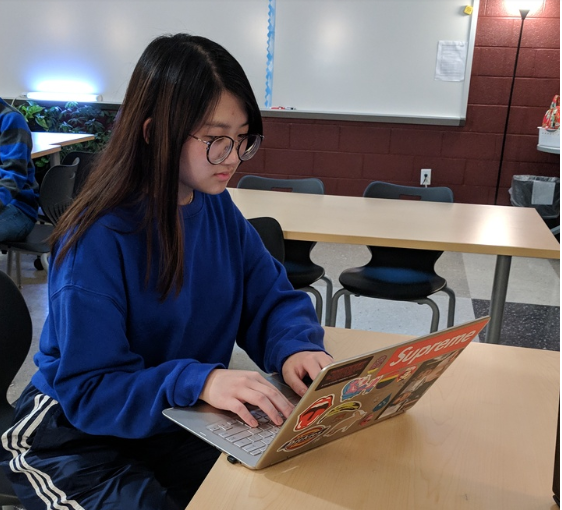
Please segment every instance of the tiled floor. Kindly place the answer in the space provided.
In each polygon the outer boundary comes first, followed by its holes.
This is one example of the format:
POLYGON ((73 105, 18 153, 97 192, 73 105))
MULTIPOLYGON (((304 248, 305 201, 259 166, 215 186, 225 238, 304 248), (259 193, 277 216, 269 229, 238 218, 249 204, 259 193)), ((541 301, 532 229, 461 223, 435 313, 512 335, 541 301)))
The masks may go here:
MULTIPOLYGON (((560 350, 560 272, 558 260, 514 258, 512 262, 504 324, 501 339, 503 344, 554 350, 560 350)), ((495 256, 444 252, 437 264, 437 272, 447 279, 449 286, 455 291, 457 299, 455 324, 488 314, 495 262, 495 256)), ((404 303, 352 297, 353 328, 417 335, 428 333, 431 316, 429 307, 412 303, 404 303)), ((37 348, 39 335, 47 312, 47 289, 45 273, 33 268, 33 257, 22 256, 23 280, 22 292, 28 304, 32 317, 34 329, 34 339, 29 357, 13 384, 10 397, 17 397, 35 370, 31 357, 37 348)), ((334 291, 338 289, 338 275, 344 269, 365 263, 370 256, 366 247, 318 243, 313 250, 312 258, 326 269, 326 273, 334 283, 334 291)), ((446 310, 448 298, 445 294, 439 293, 433 297, 441 309, 441 327, 445 326, 446 310)), ((336 326, 344 327, 343 300, 341 300, 336 326)), ((232 359, 239 365, 246 363, 243 354, 236 350, 232 359)), ((0 270, 5 270, 6 257, 0 254, 0 270)), ((315 284, 324 295, 324 283, 315 284)))

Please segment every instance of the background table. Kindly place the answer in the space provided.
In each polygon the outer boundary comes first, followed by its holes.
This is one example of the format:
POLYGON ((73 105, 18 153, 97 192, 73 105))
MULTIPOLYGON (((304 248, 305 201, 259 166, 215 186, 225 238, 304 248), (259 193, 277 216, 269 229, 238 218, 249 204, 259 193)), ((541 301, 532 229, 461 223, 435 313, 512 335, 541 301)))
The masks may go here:
POLYGON ((31 157, 36 158, 49 155, 51 158, 51 165, 59 164, 60 162, 59 153, 64 145, 65 146, 88 141, 95 139, 95 136, 91 134, 60 133, 42 132, 31 132, 33 145, 31 157))
POLYGON ((499 343, 512 256, 560 259, 560 245, 535 209, 514 207, 471 204, 426 202, 405 200, 387 200, 370 198, 327 195, 315 195, 228 188, 229 193, 246 218, 271 216, 277 219, 281 225, 286 239, 296 239, 313 241, 476 253, 497 255, 497 259, 490 308, 491 321, 487 327, 487 342, 499 343))
MULTIPOLYGON (((414 408, 402 415, 260 471, 252 471, 240 465, 231 465, 223 454, 189 505, 188 510, 206 510, 210 508, 250 510, 284 510, 288 508, 314 510, 330 510, 382 508, 388 510, 496 510, 557 509, 552 498, 552 485, 559 391, 559 352, 475 343, 471 343, 414 408)), ((406 337, 382 333, 326 328, 326 346, 336 358, 364 352, 373 347, 393 344, 406 337)))

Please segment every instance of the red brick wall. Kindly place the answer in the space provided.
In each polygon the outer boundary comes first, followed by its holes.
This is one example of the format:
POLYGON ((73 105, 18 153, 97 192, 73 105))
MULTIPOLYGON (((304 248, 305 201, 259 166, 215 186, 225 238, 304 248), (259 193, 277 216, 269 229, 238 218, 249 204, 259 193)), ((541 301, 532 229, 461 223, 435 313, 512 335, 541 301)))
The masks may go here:
MULTIPOLYGON (((242 165, 230 185, 235 187, 240 176, 249 173, 287 178, 314 176, 323 180, 327 194, 360 196, 368 183, 374 180, 383 180, 401 184, 418 185, 421 168, 432 168, 432 185, 444 185, 453 188, 456 202, 494 204, 502 143, 521 18, 506 11, 501 0, 481 0, 468 104, 466 125, 462 127, 409 125, 344 121, 264 118, 265 141, 262 149, 254 159, 242 165)), ((498 204, 509 204, 508 190, 513 175, 522 174, 559 176, 559 156, 537 151, 537 129, 554 95, 560 93, 560 0, 546 0, 541 10, 529 15, 525 21, 510 115, 498 196, 498 204)))

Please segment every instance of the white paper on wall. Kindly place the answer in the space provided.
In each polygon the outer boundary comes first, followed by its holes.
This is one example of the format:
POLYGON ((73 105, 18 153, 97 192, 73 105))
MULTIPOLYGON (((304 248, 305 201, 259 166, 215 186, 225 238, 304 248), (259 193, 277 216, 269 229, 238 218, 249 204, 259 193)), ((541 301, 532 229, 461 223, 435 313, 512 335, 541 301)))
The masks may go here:
POLYGON ((435 77, 436 80, 447 81, 464 81, 465 77, 466 62, 468 47, 468 42, 462 41, 439 41, 438 46, 437 59, 435 77))

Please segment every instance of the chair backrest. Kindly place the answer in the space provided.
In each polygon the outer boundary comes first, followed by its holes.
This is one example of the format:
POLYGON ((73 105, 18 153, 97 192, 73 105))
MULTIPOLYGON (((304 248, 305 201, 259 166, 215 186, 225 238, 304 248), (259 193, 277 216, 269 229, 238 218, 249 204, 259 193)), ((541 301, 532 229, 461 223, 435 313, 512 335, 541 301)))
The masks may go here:
POLYGON ((324 187, 323 182, 318 178, 284 179, 270 178, 252 175, 245 175, 240 180, 237 186, 239 188, 262 190, 279 191, 314 194, 324 194, 324 187))
MULTIPOLYGON (((415 200, 453 203, 453 191, 447 187, 420 187, 399 185, 378 181, 374 181, 368 185, 364 192, 363 197, 391 199, 411 199, 415 200)), ((431 250, 417 250, 401 248, 368 246, 372 256, 369 265, 377 266, 400 267, 406 265, 413 269, 431 269, 443 252, 431 250), (411 256, 415 250, 416 256, 411 256)))
POLYGON ((376 181, 369 184, 365 190, 363 196, 373 198, 400 199, 405 198, 424 201, 443 202, 454 202, 453 191, 447 187, 426 187, 404 186, 378 181, 376 181))
POLYGON ((11 421, 11 414, 13 410, 7 399, 6 393, 15 376, 24 362, 29 351, 32 339, 32 322, 27 305, 19 289, 10 277, 0 270, 0 407, 0 435, 7 429, 11 421))
POLYGON ((281 263, 283 264, 285 259, 285 252, 283 232, 279 223, 276 219, 269 217, 260 217, 256 218, 252 218, 248 220, 257 231, 261 238, 266 248, 271 254, 275 258, 281 263))
POLYGON ((72 202, 74 198, 74 193, 75 179, 79 164, 78 157, 73 164, 67 165, 56 165, 50 168, 44 177, 40 190, 39 202, 43 212, 54 225, 72 202))
POLYGON ((90 152, 78 151, 74 151, 67 154, 63 159, 62 164, 67 165, 73 164, 76 158, 79 158, 79 164, 74 186, 73 195, 75 196, 79 193, 83 186, 93 167, 95 161, 99 154, 90 152))
MULTIPOLYGON (((28 308, 22 295, 15 283, 6 273, 0 271, 0 435, 4 433, 12 424, 14 409, 7 398, 7 392, 11 383, 27 357, 32 341, 32 323, 28 308)), ((3 471, 0 469, 0 505, 19 505, 19 501, 15 494, 11 485, 3 471)))

